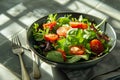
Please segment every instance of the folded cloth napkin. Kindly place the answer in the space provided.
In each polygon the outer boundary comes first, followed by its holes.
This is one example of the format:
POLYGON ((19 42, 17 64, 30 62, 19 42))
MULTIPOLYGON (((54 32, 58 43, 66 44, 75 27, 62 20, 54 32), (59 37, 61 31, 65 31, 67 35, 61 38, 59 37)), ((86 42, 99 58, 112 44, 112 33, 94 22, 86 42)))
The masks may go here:
POLYGON ((68 77, 70 80, 115 80, 119 78, 119 80, 120 80, 120 69, 119 71, 120 65, 120 48, 119 50, 120 46, 120 42, 118 40, 115 47, 109 54, 110 55, 108 55, 101 61, 95 65, 95 66, 84 69, 70 70, 71 69, 63 70, 62 70, 68 77))

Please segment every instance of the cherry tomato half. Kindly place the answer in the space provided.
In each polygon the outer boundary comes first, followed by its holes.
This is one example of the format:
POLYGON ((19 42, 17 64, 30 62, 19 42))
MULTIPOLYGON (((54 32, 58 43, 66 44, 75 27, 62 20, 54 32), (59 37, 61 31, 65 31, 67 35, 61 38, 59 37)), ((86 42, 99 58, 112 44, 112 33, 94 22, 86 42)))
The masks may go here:
POLYGON ((43 27, 46 28, 50 28, 51 31, 53 28, 57 23, 56 21, 53 21, 48 23, 43 24, 43 27))
POLYGON ((76 28, 87 29, 88 27, 89 26, 85 23, 77 22, 71 22, 69 23, 72 28, 76 28))
POLYGON ((94 39, 90 41, 90 47, 92 51, 98 54, 99 54, 104 51, 104 49, 103 45, 100 40, 96 39, 94 39))
POLYGON ((58 39, 58 35, 56 34, 47 34, 44 36, 45 40, 53 42, 58 39))
POLYGON ((70 53, 76 55, 81 55, 85 53, 85 48, 82 46, 71 46, 70 49, 70 53))
POLYGON ((62 26, 64 27, 59 27, 56 32, 59 36, 66 36, 67 32, 70 28, 71 27, 62 26))

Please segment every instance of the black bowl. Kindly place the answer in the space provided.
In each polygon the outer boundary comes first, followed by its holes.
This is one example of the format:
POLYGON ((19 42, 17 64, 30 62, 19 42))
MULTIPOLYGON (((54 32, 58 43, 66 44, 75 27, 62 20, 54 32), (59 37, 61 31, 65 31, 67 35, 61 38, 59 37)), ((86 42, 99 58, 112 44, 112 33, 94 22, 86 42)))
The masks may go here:
MULTIPOLYGON (((100 61, 105 57, 110 54, 110 53, 113 49, 115 47, 116 41, 116 34, 114 30, 110 24, 108 22, 106 26, 106 30, 105 32, 112 40, 112 42, 110 43, 112 46, 109 53, 103 55, 99 57, 92 60, 85 61, 77 63, 69 63, 57 62, 49 60, 44 56, 40 53, 35 50, 33 46, 34 42, 34 40, 32 34, 32 30, 33 24, 31 26, 28 30, 27 33, 27 41, 30 48, 36 55, 38 55, 41 60, 49 64, 53 67, 64 68, 70 68, 75 69, 82 68, 86 68, 94 65, 100 61)), ((80 15, 84 15, 82 16, 85 17, 89 19, 89 20, 93 20, 94 19, 96 23, 100 24, 99 23, 103 20, 94 16, 82 13, 68 12, 64 12, 62 13, 57 13, 58 18, 59 17, 62 17, 67 14, 72 14, 72 17, 76 17, 77 19, 80 15)), ((42 25, 42 23, 45 23, 48 16, 44 16, 46 17, 41 18, 38 20, 33 23, 37 23, 38 23, 42 25)), ((101 27, 102 30, 104 30, 104 27, 101 27)))

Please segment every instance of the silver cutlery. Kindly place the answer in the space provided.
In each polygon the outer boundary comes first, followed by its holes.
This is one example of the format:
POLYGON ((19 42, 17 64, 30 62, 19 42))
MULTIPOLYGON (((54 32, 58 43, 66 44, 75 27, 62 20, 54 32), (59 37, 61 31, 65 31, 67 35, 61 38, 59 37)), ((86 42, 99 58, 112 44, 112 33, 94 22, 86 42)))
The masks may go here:
MULTIPOLYGON (((33 65, 33 70, 32 75, 34 79, 38 79, 42 76, 41 75, 38 63, 38 56, 31 50, 30 49, 28 45, 25 47, 22 48, 29 51, 32 53, 33 65)), ((29 28, 26 28, 26 32, 28 29, 29 28)))
POLYGON ((21 48, 21 44, 18 36, 14 36, 12 39, 12 49, 13 53, 19 56, 20 64, 21 64, 21 68, 22 80, 30 80, 30 78, 24 65, 22 57, 22 53, 24 52, 22 46, 21 48))
POLYGON ((31 52, 31 54, 33 61, 33 68, 32 75, 34 79, 38 79, 42 76, 41 75, 38 63, 38 57, 33 51, 28 48, 28 46, 26 47, 22 47, 23 49, 31 52))
POLYGON ((38 79, 42 76, 41 75, 38 64, 38 57, 39 56, 35 55, 36 54, 32 51, 33 64, 33 75, 34 79, 38 79))

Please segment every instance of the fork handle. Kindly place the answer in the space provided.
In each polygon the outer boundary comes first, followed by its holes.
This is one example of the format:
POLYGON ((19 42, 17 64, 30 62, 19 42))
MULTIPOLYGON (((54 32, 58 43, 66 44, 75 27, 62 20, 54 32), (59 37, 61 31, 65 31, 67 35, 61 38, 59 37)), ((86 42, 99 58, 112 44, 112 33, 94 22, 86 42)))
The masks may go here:
POLYGON ((19 56, 21 67, 22 79, 23 80, 30 80, 30 78, 24 65, 23 60, 21 54, 19 54, 19 56))
POLYGON ((32 52, 33 62, 33 75, 34 79, 38 79, 42 76, 41 75, 38 64, 37 65, 38 57, 38 56, 34 54, 33 50, 32 52))
POLYGON ((33 62, 33 76, 35 79, 39 79, 41 76, 39 69, 39 68, 38 64, 34 61, 33 62))

